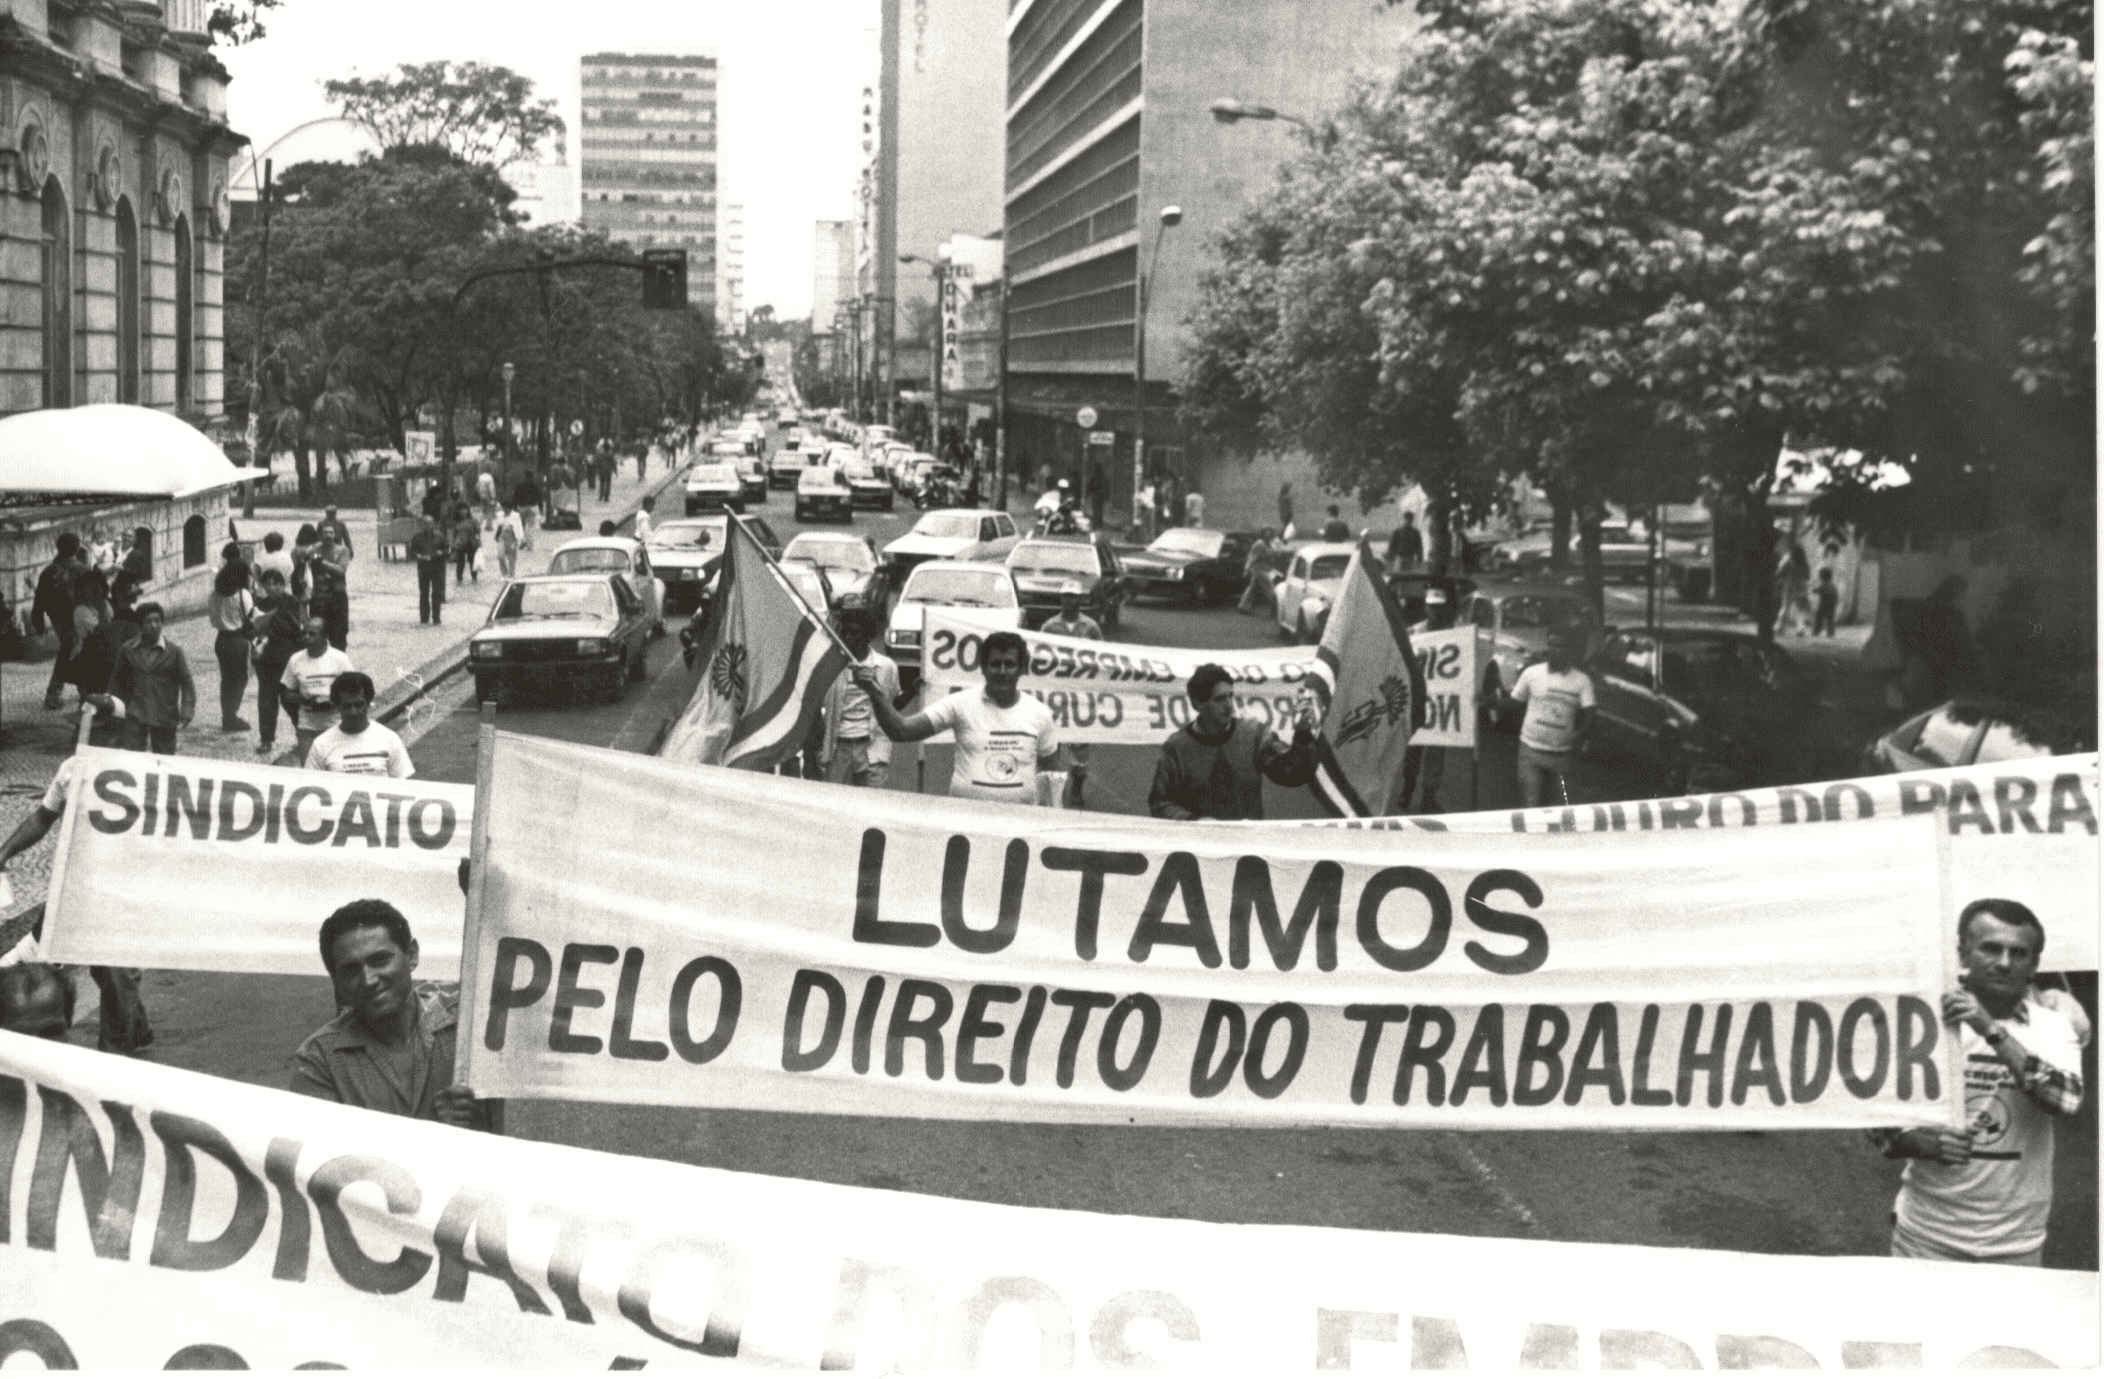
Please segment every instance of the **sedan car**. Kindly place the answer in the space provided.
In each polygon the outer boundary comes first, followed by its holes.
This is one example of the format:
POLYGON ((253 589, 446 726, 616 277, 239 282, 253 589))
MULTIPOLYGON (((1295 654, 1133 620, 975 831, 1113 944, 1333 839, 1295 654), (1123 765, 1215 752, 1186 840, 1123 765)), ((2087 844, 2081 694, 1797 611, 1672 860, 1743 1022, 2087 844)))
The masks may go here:
POLYGON ((1275 619, 1283 635, 1302 644, 1318 641, 1357 546, 1348 542, 1317 542, 1292 550, 1283 578, 1275 588, 1275 619))
MULTIPOLYGON (((649 553, 656 575, 665 587, 665 606, 669 615, 697 609, 706 601, 727 540, 728 520, 720 514, 688 519, 677 519, 658 525, 650 536, 649 553)), ((778 558, 783 554, 781 545, 763 518, 747 517, 743 520, 769 554, 778 558)))
POLYGON ((847 533, 805 532, 794 536, 782 554, 782 561, 805 560, 825 572, 836 606, 865 605, 883 611, 889 584, 881 568, 877 551, 868 538, 847 533))
POLYGON ((1861 768, 1865 775, 1987 764, 2089 750, 2094 742, 2084 743, 2082 733, 2060 731, 2027 706, 1961 698, 1912 717, 1868 746, 1863 753, 1861 768))
POLYGON ((1507 726, 1511 720, 1511 710, 1502 703, 1523 668, 1545 657, 1550 629, 1560 626, 1573 626, 1584 630, 1584 654, 1589 655, 1600 646, 1601 624, 1590 600, 1580 591, 1564 584, 1547 582, 1486 582, 1474 590, 1463 606, 1465 620, 1478 630, 1481 677, 1479 704, 1493 726, 1507 726))
POLYGON ((1598 703, 1586 746, 1592 755, 1633 765, 1650 774, 1661 794, 1722 790, 1827 779, 1839 774, 1836 746, 1823 726, 1833 718, 1813 683, 1783 650, 1745 634, 1671 628, 1622 631, 1608 636, 1589 663, 1598 703))
MULTIPOLYGON (((1642 581, 1648 577, 1651 552, 1649 536, 1626 521, 1610 519, 1599 522, 1599 548, 1603 578, 1642 581)), ((1541 533, 1538 545, 1524 547, 1516 552, 1512 566, 1520 578, 1548 578, 1550 573, 1550 542, 1547 531, 1541 533)), ((1581 535, 1574 529, 1569 539, 1566 574, 1575 577, 1582 568, 1581 535)))
POLYGON ((770 488, 795 489, 800 479, 808 457, 804 451, 785 447, 775 453, 767 467, 770 488))
POLYGON ((930 561, 913 569, 890 616, 885 636, 885 652, 900 666, 903 688, 918 684, 925 615, 930 607, 965 610, 972 621, 991 627, 1020 628, 1022 613, 1013 578, 1004 567, 976 562, 930 561))
POLYGON ((814 465, 804 469, 799 478, 795 497, 794 516, 800 522, 828 518, 851 522, 853 515, 853 494, 837 470, 827 465, 814 465))
POLYGON ((521 689, 587 685, 609 701, 619 699, 626 685, 647 675, 647 648, 653 621, 628 581, 618 574, 600 572, 522 578, 508 583, 496 600, 485 624, 470 640, 469 662, 479 700, 492 701, 521 689))
POLYGON ((730 463, 700 463, 690 468, 684 482, 685 512, 690 516, 700 512, 726 508, 742 511, 744 499, 743 481, 736 468, 730 463))
POLYGON ((836 606, 837 597, 822 569, 811 562, 799 559, 783 559, 777 566, 791 585, 814 612, 823 615, 836 606))
POLYGON ((962 561, 1003 561, 1020 538, 1013 519, 1007 512, 988 509, 947 509, 926 512, 907 534, 888 543, 883 552, 896 577, 920 563, 931 560, 962 561))
POLYGON ((857 456, 841 464, 839 472, 850 491, 853 505, 889 511, 895 508, 896 494, 892 487, 877 471, 873 465, 857 456))
POLYGON ((552 554, 548 570, 549 575, 592 573, 612 573, 624 577, 643 603, 655 634, 664 632, 664 584, 655 576, 647 547, 630 537, 613 536, 582 538, 565 543, 552 554))
POLYGON ((1196 602, 1211 602, 1240 593, 1246 582, 1244 567, 1254 534, 1246 532, 1225 532, 1199 528, 1173 528, 1164 532, 1143 551, 1126 553, 1123 563, 1130 593, 1184 598, 1196 602))
POLYGON ((1035 537, 1018 542, 1005 562, 1016 583, 1025 628, 1037 628, 1062 608, 1061 588, 1072 582, 1082 588, 1082 610, 1106 630, 1118 627, 1125 593, 1120 563, 1105 535, 1035 537))

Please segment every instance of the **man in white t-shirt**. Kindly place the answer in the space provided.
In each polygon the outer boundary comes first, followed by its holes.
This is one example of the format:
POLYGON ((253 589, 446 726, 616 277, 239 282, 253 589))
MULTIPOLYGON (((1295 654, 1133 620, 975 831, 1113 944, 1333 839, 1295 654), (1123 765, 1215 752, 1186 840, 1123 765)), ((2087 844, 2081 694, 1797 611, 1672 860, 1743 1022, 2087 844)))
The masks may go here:
POLYGON ((304 762, 307 769, 345 774, 378 776, 402 779, 415 775, 414 765, 401 738, 386 726, 372 722, 369 714, 376 690, 370 677, 356 670, 339 674, 330 688, 330 701, 340 721, 317 736, 304 762))
POLYGON ((2045 939, 2042 924, 2026 906, 2012 900, 1987 898, 1968 903, 1959 918, 1960 984, 1942 997, 1942 1017, 1960 1043, 1967 1117, 1965 1129, 1931 1126, 1870 1132, 1888 1157, 1908 1159, 1895 1207, 1891 1254, 1898 1257, 2039 1267, 2053 1196, 2055 1118, 2073 1118, 2083 1103, 2080 1036, 2073 1022, 2031 990, 2045 939))
POLYGON ((1019 804, 1036 804, 1038 772, 1051 769, 1061 751, 1051 711, 1037 698, 1021 695, 1018 684, 1028 650, 1018 633, 1003 630, 986 635, 979 652, 985 683, 983 691, 957 691, 910 718, 903 718, 882 693, 874 671, 858 666, 849 671, 856 685, 866 693, 880 729, 894 742, 918 742, 947 730, 955 733, 954 763, 949 795, 1019 804))
POLYGON ((1509 700, 1525 707, 1517 755, 1517 778, 1522 807, 1535 808, 1547 803, 1571 804, 1570 768, 1597 700, 1591 677, 1576 665, 1580 635, 1572 628, 1555 628, 1549 634, 1546 660, 1526 667, 1517 679, 1509 700))
POLYGON ((336 725, 339 717, 329 697, 337 676, 356 669, 347 653, 329 644, 327 623, 316 615, 305 620, 303 647, 288 660, 280 682, 281 699, 287 712, 294 715, 297 740, 294 760, 304 763, 313 744, 322 732, 336 725))

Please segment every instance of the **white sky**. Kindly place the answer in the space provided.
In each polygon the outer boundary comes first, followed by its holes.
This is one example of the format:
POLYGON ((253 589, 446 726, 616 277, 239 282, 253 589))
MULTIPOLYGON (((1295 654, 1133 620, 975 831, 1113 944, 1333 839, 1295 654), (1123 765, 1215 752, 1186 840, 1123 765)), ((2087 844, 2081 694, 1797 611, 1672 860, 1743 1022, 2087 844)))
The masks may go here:
POLYGON ((578 60, 586 51, 714 52, 720 60, 719 196, 744 204, 746 308, 770 303, 783 318, 804 315, 811 306, 814 221, 848 218, 859 163, 859 92, 876 74, 877 0, 776 0, 740 5, 719 0, 289 0, 266 18, 268 37, 247 47, 219 50, 232 75, 230 119, 258 148, 299 123, 331 113, 319 82, 353 73, 378 76, 401 62, 476 59, 509 67, 533 79, 541 95, 554 97, 569 128, 569 162, 577 162, 578 60))

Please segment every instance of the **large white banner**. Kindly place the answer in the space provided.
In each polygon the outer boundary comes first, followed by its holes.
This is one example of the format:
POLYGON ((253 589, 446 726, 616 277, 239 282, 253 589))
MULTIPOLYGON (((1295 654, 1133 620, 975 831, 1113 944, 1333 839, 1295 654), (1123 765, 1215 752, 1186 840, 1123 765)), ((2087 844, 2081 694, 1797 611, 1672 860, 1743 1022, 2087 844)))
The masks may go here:
POLYGON ((75 787, 58 836, 44 944, 55 961, 167 969, 321 975, 317 936, 322 919, 345 902, 368 897, 386 898, 407 916, 421 946, 420 976, 444 980, 457 976, 464 899, 459 880, 471 829, 473 790, 462 785, 321 773, 194 757, 170 757, 88 748, 75 757, 75 787))
MULTIPOLYGON (((1217 663, 1235 677, 1239 712, 1287 737, 1300 708, 1301 686, 1315 660, 1315 646, 1220 650, 1162 647, 1095 641, 1021 630, 1030 656, 1019 687, 1048 704, 1064 742, 1155 745, 1193 718, 1187 690, 1190 677, 1201 664, 1217 663)), ((1412 745, 1473 746, 1476 632, 1468 628, 1411 636, 1433 696, 1428 723, 1412 737, 1412 745)), ((966 614, 931 607, 925 619, 922 667, 933 694, 984 684, 979 662, 980 644, 992 628, 966 614)))
POLYGON ((0 1033, 0 1365, 21 1368, 633 1368, 679 1364, 882 1372, 1168 1368, 1202 1374, 1456 1367, 1573 1369, 2087 1367, 2098 1362, 2095 1273, 1861 1258, 1803 1257, 1152 1219, 1001 1206, 696 1168, 454 1130, 0 1033))
POLYGON ((1166 1123, 1705 1128, 1943 1123, 1956 1113, 1953 1052, 1935 1009, 1951 957, 1933 826, 1919 818, 1834 830, 1506 838, 1196 824, 1069 814, 710 770, 500 733, 489 804, 484 903, 464 955, 462 1045, 470 1080, 483 1095, 987 1119, 1166 1123), (621 830, 550 829, 549 818, 620 818, 621 830))
POLYGON ((2017 900, 2035 911, 2048 932, 2043 965, 2048 971, 2092 971, 2098 967, 2098 756, 2092 753, 1810 784, 1664 799, 1452 815, 1300 821, 1306 826, 1387 831, 1538 835, 1678 832, 1687 830, 1790 829, 1796 825, 1929 817, 1945 833, 1950 895, 1957 906, 1989 895, 2017 900))

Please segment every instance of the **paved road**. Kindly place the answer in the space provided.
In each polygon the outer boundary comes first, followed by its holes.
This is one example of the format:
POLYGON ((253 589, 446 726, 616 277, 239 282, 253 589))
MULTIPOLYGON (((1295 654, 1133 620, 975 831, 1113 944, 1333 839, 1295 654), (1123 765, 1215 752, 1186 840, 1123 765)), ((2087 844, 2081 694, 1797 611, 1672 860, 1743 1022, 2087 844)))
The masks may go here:
MULTIPOLYGON (((1029 1126, 520 1102, 511 1109, 512 1132, 526 1137, 753 1172, 1015 1204, 1170 1217, 1813 1254, 1882 1253, 1897 1172, 1854 1133, 1631 1135, 1620 1134, 1205 1130, 1029 1126)), ((330 1013, 323 981, 156 973, 150 995, 161 1016, 162 1060, 255 1081, 278 1082, 291 1047, 330 1013)), ((650 678, 617 704, 538 705, 501 711, 507 729, 638 751, 684 702, 689 685, 670 640, 653 650, 650 678)), ((2096 1268, 2096 1115, 2091 1109, 2063 1134, 2050 1264, 2096 1268)), ((1131 608, 1119 640, 1228 648, 1269 643, 1276 635, 1260 621, 1223 609, 1194 610, 1151 604, 1131 608)), ((472 780, 476 709, 459 683, 418 724, 414 754, 424 776, 472 780)), ((1092 805, 1143 813, 1152 749, 1097 748, 1092 805)), ((1511 804, 1511 745, 1492 742, 1480 777, 1485 808, 1511 804)), ((882 543, 913 520, 906 509, 894 516, 858 515, 856 526, 882 543)), ((1272 812, 1281 817, 1309 813, 1303 792, 1276 792, 1272 812)), ((894 770, 894 788, 915 788, 915 754, 903 749, 894 770)), ((1449 771, 1449 807, 1466 807, 1467 770, 1449 771)), ((928 753, 930 789, 947 779, 947 751, 928 753)), ((785 540, 796 527, 778 500, 768 518, 785 540)))

